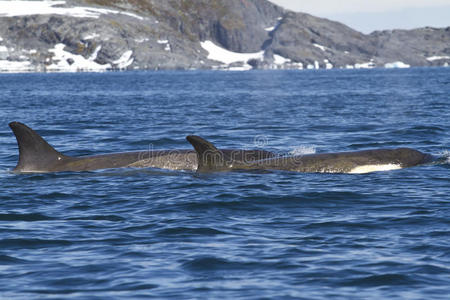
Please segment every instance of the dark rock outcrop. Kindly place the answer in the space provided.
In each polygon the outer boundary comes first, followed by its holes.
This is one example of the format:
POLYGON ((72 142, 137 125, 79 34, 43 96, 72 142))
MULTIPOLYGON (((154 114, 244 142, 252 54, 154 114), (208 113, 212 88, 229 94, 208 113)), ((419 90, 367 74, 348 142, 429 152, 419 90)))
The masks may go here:
POLYGON ((69 0, 65 2, 58 1, 54 8, 66 9, 52 14, 16 16, 0 15, 0 70, 5 71, 24 71, 138 69, 199 69, 222 68, 245 66, 249 68, 291 68, 384 67, 387 63, 398 62, 413 66, 440 66, 450 63, 450 28, 423 28, 410 30, 377 31, 367 36, 340 23, 302 13, 288 11, 265 0, 84 0, 69 0), (264 52, 263 56, 248 57, 225 62, 216 56, 209 56, 214 50, 201 45, 202 41, 211 41, 217 46, 232 52, 247 53, 257 53, 264 52), (83 13, 74 14, 74 7, 84 7, 83 13))

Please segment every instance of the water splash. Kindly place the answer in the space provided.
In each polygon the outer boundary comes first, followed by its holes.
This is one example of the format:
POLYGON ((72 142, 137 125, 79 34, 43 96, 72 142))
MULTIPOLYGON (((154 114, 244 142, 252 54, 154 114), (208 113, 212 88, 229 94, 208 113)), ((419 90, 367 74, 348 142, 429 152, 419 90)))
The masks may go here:
POLYGON ((289 155, 298 155, 315 154, 316 152, 316 147, 312 145, 300 145, 302 146, 297 146, 292 150, 289 153, 289 155))
POLYGON ((438 160, 442 161, 443 164, 450 164, 450 150, 445 150, 440 153, 439 154, 440 159, 438 160))

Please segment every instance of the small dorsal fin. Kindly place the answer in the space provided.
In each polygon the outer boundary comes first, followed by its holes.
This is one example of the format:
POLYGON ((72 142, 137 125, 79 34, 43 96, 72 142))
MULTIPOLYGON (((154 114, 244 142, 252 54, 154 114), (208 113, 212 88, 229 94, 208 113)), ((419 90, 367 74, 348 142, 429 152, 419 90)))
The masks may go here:
POLYGON ((51 167, 61 160, 69 158, 57 151, 50 145, 38 134, 33 130, 27 126, 19 122, 11 122, 9 125, 16 137, 19 149, 19 161, 14 171, 23 172, 34 172, 51 171, 51 167))
POLYGON ((226 163, 226 159, 224 153, 218 149, 211 143, 204 139, 198 136, 190 135, 185 138, 192 144, 197 153, 198 163, 197 171, 199 172, 218 171, 227 169, 226 163))

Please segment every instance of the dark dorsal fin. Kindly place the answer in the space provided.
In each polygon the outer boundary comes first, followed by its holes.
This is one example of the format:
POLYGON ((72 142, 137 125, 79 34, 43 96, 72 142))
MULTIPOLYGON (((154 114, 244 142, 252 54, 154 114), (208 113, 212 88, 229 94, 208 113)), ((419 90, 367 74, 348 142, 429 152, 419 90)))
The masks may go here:
POLYGON ((11 122, 9 125, 16 137, 19 149, 19 161, 14 171, 24 172, 43 171, 51 171, 51 167, 60 161, 69 157, 65 156, 57 151, 50 145, 38 134, 33 130, 27 126, 19 122, 11 122))
POLYGON ((190 135, 185 138, 192 144, 197 153, 198 163, 197 171, 199 172, 218 171, 227 169, 227 165, 225 156, 223 152, 216 148, 213 144, 202 138, 198 136, 190 135))

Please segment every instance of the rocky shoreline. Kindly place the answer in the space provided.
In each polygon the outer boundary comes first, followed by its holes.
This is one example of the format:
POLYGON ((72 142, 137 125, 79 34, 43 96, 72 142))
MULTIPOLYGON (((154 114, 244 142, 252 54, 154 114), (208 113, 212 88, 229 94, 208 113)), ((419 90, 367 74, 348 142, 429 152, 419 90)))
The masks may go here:
POLYGON ((183 1, 133 0, 69 0, 65 1, 0 1, 0 72, 108 71, 114 70, 209 69, 242 70, 257 69, 323 69, 346 68, 404 68, 412 66, 448 66, 450 62, 450 28, 422 28, 411 30, 394 30, 378 31, 365 35, 340 23, 286 10, 266 0, 187 0, 183 1))

